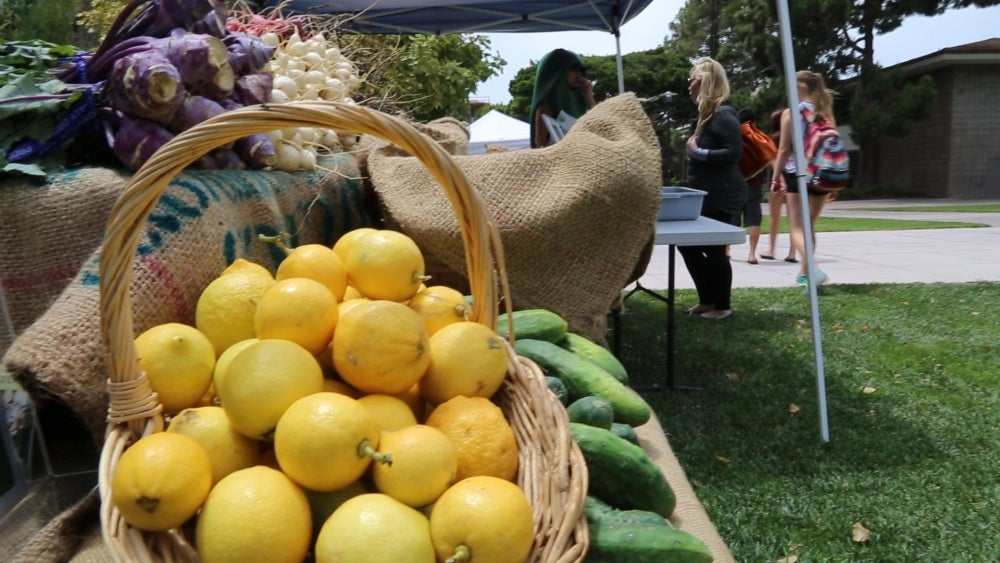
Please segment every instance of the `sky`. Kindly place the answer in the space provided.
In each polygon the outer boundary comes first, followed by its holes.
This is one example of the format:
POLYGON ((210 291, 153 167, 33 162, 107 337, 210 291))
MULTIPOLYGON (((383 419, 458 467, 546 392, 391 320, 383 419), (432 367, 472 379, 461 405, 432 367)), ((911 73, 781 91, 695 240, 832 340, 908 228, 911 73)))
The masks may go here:
MULTIPOLYGON (((906 19, 901 27, 891 33, 875 37, 875 61, 883 66, 889 66, 951 47, 1000 36, 1000 5, 988 8, 970 8, 949 11, 934 17, 911 17, 906 19)), ((593 31, 589 32, 564 32, 524 34, 508 33, 488 34, 493 52, 505 59, 507 64, 500 75, 480 84, 473 96, 487 98, 490 103, 500 104, 510 102, 509 84, 519 70, 530 65, 550 50, 561 47, 583 55, 614 55, 616 51, 615 38, 610 33, 593 31)), ((669 25, 684 4, 684 0, 654 0, 645 10, 622 27, 620 37, 621 54, 652 49, 661 45, 669 32, 669 25)))

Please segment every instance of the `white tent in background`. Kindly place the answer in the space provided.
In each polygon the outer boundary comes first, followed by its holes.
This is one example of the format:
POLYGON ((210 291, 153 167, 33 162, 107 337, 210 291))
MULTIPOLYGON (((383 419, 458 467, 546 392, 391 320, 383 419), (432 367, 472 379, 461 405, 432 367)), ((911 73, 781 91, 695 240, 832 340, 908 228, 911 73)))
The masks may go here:
POLYGON ((501 145, 511 150, 527 148, 530 146, 530 124, 495 110, 490 111, 469 125, 470 136, 468 150, 468 154, 480 154, 485 152, 488 145, 501 145))

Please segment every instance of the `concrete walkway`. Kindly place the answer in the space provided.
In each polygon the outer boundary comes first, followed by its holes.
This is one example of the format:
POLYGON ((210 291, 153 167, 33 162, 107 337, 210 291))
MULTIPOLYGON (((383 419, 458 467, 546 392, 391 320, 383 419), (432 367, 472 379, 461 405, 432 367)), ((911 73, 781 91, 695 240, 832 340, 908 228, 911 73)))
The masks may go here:
MULTIPOLYGON (((959 201, 955 200, 865 200, 831 202, 824 211, 823 217, 870 217, 905 220, 953 221, 991 225, 980 228, 917 229, 913 230, 817 233, 816 265, 829 275, 831 284, 964 282, 977 281, 1000 281, 1000 213, 889 211, 868 211, 863 209, 971 204, 1000 203, 996 200, 959 201)), ((731 247, 734 287, 792 287, 800 265, 782 261, 788 252, 789 238, 783 233, 779 237, 775 260, 759 260, 755 266, 747 263, 748 243, 731 247)), ((649 289, 665 289, 668 285, 668 246, 656 246, 651 261, 639 283, 649 289)), ((676 257, 675 288, 689 289, 694 287, 679 252, 676 257)), ((768 251, 768 235, 762 235, 757 254, 768 251)), ((766 225, 768 209, 764 204, 764 221, 766 225)))

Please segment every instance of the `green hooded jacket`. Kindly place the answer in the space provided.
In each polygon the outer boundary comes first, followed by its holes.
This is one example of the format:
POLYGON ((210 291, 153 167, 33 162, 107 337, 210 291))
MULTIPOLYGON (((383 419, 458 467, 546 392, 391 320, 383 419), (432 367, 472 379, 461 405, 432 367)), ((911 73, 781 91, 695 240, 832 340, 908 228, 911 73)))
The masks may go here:
POLYGON ((569 86, 566 79, 567 72, 574 67, 579 67, 585 71, 587 67, 577 54, 564 49, 555 49, 542 57, 537 66, 535 81, 529 117, 532 148, 536 148, 535 143, 535 116, 538 105, 543 102, 547 102, 554 107, 556 115, 563 111, 572 116, 578 118, 584 114, 588 108, 583 89, 569 86))

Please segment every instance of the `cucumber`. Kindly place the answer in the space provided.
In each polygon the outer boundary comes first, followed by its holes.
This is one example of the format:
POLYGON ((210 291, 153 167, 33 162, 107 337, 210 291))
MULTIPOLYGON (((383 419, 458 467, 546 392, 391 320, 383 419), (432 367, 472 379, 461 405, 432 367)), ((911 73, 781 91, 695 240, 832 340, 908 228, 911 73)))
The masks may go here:
POLYGON ((547 375, 559 377, 567 387, 570 402, 588 395, 598 395, 610 402, 614 411, 614 421, 637 426, 646 423, 651 416, 651 409, 644 399, 636 392, 613 377, 595 364, 551 342, 532 339, 519 339, 514 343, 517 353, 530 359, 537 363, 547 375))
POLYGON ((588 523, 607 524, 672 526, 669 520, 651 511, 634 509, 635 510, 618 510, 590 494, 585 497, 584 516, 588 523))
POLYGON ((566 339, 559 344, 566 349, 596 364, 609 373, 624 384, 628 385, 628 378, 625 367, 611 351, 583 336, 571 332, 566 334, 566 339))
MULTIPOLYGON (((527 309, 512 312, 510 317, 514 325, 515 339, 535 339, 558 344, 566 338, 568 327, 567 321, 554 312, 544 309, 527 309)), ((509 338, 509 330, 508 315, 505 313, 498 316, 497 331, 499 335, 505 339, 509 338)))
POLYGON ((610 429, 613 423, 614 415, 612 404, 602 397, 591 395, 576 400, 569 404, 566 408, 570 422, 577 422, 601 428, 610 429))
POLYGON ((568 392, 564 383, 558 377, 552 376, 545 376, 546 383, 548 387, 564 406, 568 404, 568 392))
POLYGON ((672 488, 661 471, 643 449, 615 435, 609 430, 572 422, 569 425, 571 434, 583 453, 589 473, 589 493, 615 508, 626 510, 638 509, 652 511, 666 518, 670 517, 676 505, 676 497, 672 488))
POLYGON ((688 532, 668 526, 644 524, 625 524, 613 522, 604 522, 592 523, 588 522, 590 545, 584 561, 591 563, 711 563, 714 557, 703 542, 688 532))
POLYGON ((639 445, 639 440, 634 428, 627 424, 614 422, 610 429, 616 436, 623 438, 634 444, 639 445))

